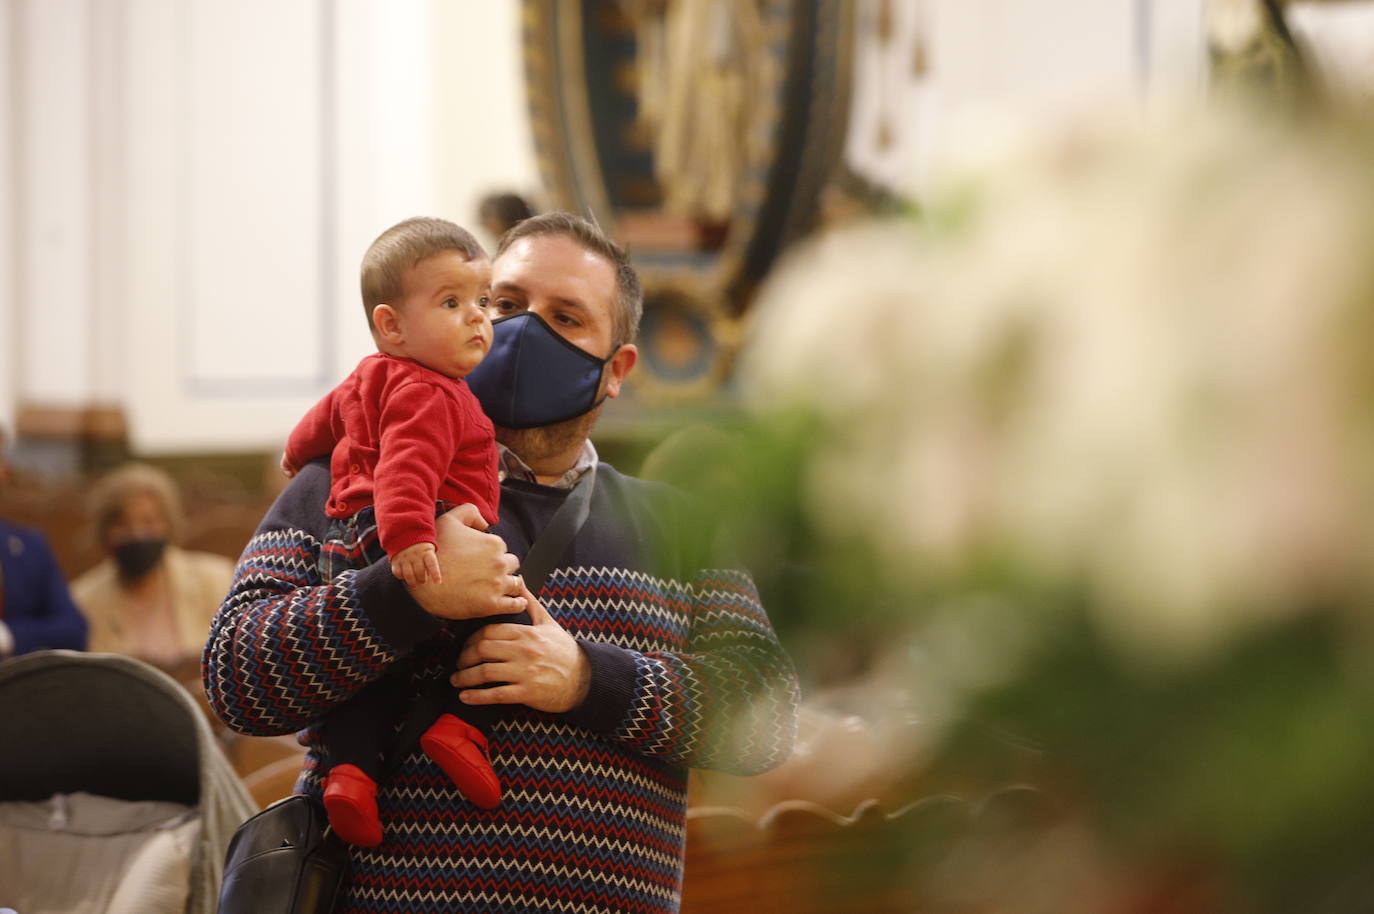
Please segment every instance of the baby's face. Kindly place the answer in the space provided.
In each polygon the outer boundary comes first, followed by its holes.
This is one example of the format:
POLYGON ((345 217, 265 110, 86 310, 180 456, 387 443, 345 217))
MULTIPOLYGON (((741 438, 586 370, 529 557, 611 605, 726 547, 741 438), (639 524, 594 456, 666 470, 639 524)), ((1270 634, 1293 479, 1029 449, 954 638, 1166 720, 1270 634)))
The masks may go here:
POLYGON ((487 307, 491 275, 490 261, 483 259, 468 261, 457 251, 445 251, 420 261, 403 276, 404 297, 395 306, 403 339, 397 348, 400 354, 452 378, 463 378, 480 363, 492 344, 492 329, 487 307))

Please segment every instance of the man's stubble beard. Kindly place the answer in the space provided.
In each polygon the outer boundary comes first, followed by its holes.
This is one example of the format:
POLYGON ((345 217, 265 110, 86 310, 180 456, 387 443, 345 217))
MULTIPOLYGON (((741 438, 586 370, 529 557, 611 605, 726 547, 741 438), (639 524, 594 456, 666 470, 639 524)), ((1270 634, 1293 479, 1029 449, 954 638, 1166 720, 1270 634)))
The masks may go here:
POLYGON ((575 447, 580 448, 582 441, 588 438, 599 416, 603 404, 599 403, 593 409, 586 413, 553 425, 522 429, 511 429, 495 426, 495 436, 497 441, 511 450, 532 468, 538 470, 540 464, 575 447))

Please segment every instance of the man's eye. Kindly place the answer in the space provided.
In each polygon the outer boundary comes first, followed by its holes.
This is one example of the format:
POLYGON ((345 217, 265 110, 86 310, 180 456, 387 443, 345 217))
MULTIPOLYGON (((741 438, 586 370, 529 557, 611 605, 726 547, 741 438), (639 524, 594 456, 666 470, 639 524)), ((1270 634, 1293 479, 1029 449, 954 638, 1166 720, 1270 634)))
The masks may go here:
POLYGON ((507 314, 516 312, 521 310, 520 306, 516 303, 508 299, 495 299, 493 304, 497 312, 507 314))

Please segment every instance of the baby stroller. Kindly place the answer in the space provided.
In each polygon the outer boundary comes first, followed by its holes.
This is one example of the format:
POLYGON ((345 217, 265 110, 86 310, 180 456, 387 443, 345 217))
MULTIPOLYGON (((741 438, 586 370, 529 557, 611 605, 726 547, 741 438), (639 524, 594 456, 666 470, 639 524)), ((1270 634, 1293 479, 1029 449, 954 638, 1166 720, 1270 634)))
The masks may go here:
POLYGON ((26 914, 214 914, 225 848, 236 827, 257 810, 214 739, 210 726, 193 698, 171 678, 139 660, 109 654, 45 651, 0 662, 0 906, 26 914))

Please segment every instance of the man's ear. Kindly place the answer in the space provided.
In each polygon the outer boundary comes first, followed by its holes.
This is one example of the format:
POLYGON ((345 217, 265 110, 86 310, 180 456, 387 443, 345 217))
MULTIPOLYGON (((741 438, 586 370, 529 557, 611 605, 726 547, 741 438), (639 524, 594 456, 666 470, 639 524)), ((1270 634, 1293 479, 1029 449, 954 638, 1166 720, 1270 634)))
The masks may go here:
POLYGON ((377 337, 381 340, 392 345, 400 345, 405 341, 400 325, 399 316, 394 308, 384 303, 376 306, 372 313, 372 321, 377 337))
POLYGON ((622 345, 608 362, 604 371, 604 376, 606 380, 605 393, 606 398, 617 398, 625 378, 633 368, 637 361, 637 347, 633 344, 627 344, 622 345))

